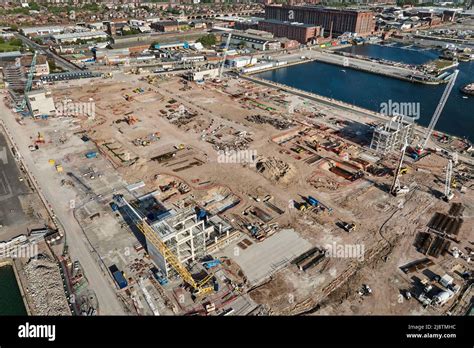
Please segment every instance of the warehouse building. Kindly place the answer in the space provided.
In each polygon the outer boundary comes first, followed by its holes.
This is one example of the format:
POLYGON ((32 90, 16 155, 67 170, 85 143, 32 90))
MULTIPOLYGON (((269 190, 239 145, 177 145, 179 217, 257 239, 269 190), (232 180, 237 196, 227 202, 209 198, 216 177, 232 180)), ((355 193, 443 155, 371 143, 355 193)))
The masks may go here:
POLYGON ((280 21, 272 19, 264 20, 258 23, 258 29, 264 31, 269 32, 278 37, 285 37, 291 40, 295 40, 302 44, 305 44, 314 40, 320 35, 320 27, 314 25, 301 23, 298 22, 280 21))
POLYGON ((57 25, 53 26, 33 27, 23 28, 19 29, 25 36, 32 37, 50 35, 54 35, 67 32, 78 32, 89 31, 89 29, 79 26, 68 26, 57 25))
POLYGON ((292 21, 318 26, 324 29, 325 33, 340 34, 348 32, 356 33, 362 36, 372 34, 375 29, 374 12, 366 10, 350 10, 309 6, 297 6, 285 5, 281 6, 275 5, 270 5, 265 7, 265 20, 292 21))
MULTIPOLYGON (((235 32, 235 31, 231 33, 231 37, 230 44, 237 45, 244 44, 245 47, 263 51, 270 50, 276 50, 281 48, 281 44, 279 41, 267 38, 262 37, 258 35, 256 35, 240 32, 235 32)), ((222 40, 226 41, 229 34, 227 31, 222 34, 222 40)))
POLYGON ((158 21, 160 22, 155 22, 151 24, 151 28, 161 32, 171 32, 178 31, 179 25, 178 21, 158 21))
POLYGON ((108 36, 105 32, 101 31, 92 31, 88 32, 80 32, 68 33, 52 35, 52 39, 58 44, 69 43, 80 41, 100 40, 104 40, 108 38, 108 36))

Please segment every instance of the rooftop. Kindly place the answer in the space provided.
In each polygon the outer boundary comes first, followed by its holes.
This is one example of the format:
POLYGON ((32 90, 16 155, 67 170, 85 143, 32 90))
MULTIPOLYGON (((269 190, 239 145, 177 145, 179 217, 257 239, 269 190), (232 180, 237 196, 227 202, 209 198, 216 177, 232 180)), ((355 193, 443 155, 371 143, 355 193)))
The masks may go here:
POLYGON ((95 36, 107 36, 106 32, 100 31, 91 31, 89 32, 77 32, 71 33, 57 34, 52 36, 54 37, 52 38, 61 40, 62 39, 75 38, 79 38, 95 36))
POLYGON ((288 25, 301 27, 310 28, 316 27, 316 25, 302 23, 298 22, 282 21, 277 20, 273 19, 265 19, 267 20, 263 20, 262 22, 278 24, 283 24, 288 25))

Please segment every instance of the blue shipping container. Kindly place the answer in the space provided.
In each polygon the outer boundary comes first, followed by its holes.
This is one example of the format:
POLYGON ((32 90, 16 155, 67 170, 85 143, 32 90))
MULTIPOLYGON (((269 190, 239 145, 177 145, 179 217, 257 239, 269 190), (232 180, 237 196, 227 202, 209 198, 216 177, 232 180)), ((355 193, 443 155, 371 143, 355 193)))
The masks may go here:
POLYGON ((113 276, 119 287, 121 289, 125 288, 128 284, 121 271, 117 271, 113 273, 113 276))

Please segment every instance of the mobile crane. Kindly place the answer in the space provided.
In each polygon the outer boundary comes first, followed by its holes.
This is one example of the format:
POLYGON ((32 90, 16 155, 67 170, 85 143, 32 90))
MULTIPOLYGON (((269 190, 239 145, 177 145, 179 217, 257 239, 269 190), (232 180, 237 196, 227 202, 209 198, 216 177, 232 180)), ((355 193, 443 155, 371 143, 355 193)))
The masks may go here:
POLYGON ((167 262, 168 262, 184 281, 192 287, 195 295, 200 296, 206 295, 212 292, 214 288, 209 284, 214 275, 210 274, 203 279, 197 282, 184 265, 180 262, 178 258, 157 235, 157 234, 148 223, 145 216, 144 218, 122 195, 115 195, 114 198, 115 203, 120 207, 126 206, 129 209, 125 209, 127 214, 133 222, 146 238, 147 242, 150 242, 163 256, 167 262))
POLYGON ((222 76, 224 68, 225 62, 227 55, 231 39, 232 33, 228 33, 227 41, 226 42, 225 51, 223 56, 223 60, 219 71, 219 79, 222 79, 222 76))
POLYGON ((448 202, 454 197, 454 193, 452 191, 452 176, 453 162, 450 158, 446 169, 445 187, 444 190, 444 195, 443 199, 447 202, 448 202))
POLYGON ((400 157, 398 165, 395 173, 394 180, 391 187, 390 192, 392 194, 395 196, 401 195, 405 194, 409 192, 409 188, 406 186, 401 186, 399 178, 401 174, 401 170, 403 165, 403 160, 407 146, 407 142, 405 140, 405 144, 402 148, 400 157))
POLYGON ((421 155, 426 147, 429 139, 437 123, 447 101, 454 85, 459 72, 459 70, 455 70, 450 79, 446 87, 438 104, 427 129, 425 137, 422 142, 418 145, 416 150, 419 156, 421 155))

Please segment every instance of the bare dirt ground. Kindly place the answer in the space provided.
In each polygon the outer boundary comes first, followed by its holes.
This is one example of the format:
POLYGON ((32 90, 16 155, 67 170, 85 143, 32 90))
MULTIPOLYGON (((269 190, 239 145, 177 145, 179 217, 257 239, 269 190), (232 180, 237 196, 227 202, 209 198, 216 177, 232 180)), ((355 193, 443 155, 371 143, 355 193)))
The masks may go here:
MULTIPOLYGON (((272 314, 402 314, 429 313, 435 309, 425 309, 414 299, 407 301, 400 300, 401 291, 410 287, 413 280, 400 270, 401 266, 424 257, 413 245, 416 233, 423 230, 435 212, 447 212, 450 205, 439 198, 444 186, 444 175, 447 159, 434 153, 417 162, 405 158, 406 174, 401 177, 402 184, 410 187, 410 192, 404 197, 393 197, 389 192, 398 158, 397 153, 381 158, 367 150, 371 129, 363 122, 348 121, 336 109, 321 106, 270 88, 265 88, 243 80, 229 79, 219 83, 209 82, 202 86, 191 83, 185 84, 177 77, 163 78, 118 74, 111 80, 97 80, 94 84, 80 83, 52 88, 55 100, 71 99, 75 102, 95 101, 96 113, 94 118, 77 116, 73 120, 75 126, 65 134, 66 138, 87 135, 125 183, 144 182, 148 191, 160 190, 160 198, 177 205, 188 197, 208 202, 213 197, 231 196, 239 199, 240 203, 222 215, 234 223, 239 219, 256 220, 248 211, 259 207, 271 215, 271 222, 294 230, 311 245, 334 251, 340 246, 354 247, 354 254, 346 253, 329 255, 318 265, 303 272, 291 263, 272 275, 270 280, 251 289, 249 294, 253 300, 262 305, 272 314), (308 196, 316 197, 324 208, 300 210, 300 206, 308 196), (363 297, 357 293, 364 284, 370 284, 372 295, 363 297), (371 174, 368 167, 386 168, 387 176, 371 174), (263 201, 266 196, 283 214, 274 213, 263 201), (356 229, 350 233, 343 230, 340 223, 355 223, 356 229), (352 180, 344 177, 363 172, 363 177, 352 180), (184 193, 178 189, 184 185, 190 189, 184 193), (343 174, 338 174, 337 168, 343 168, 343 174)), ((472 224, 474 203, 468 180, 457 185, 455 201, 465 205, 463 226, 454 245, 464 249, 473 238, 472 224)), ((434 259, 441 272, 451 272, 452 266, 446 268, 445 259, 453 260, 449 254, 434 259)), ((48 140, 58 134, 45 129, 48 140)), ((461 164, 456 170, 470 172, 473 168, 463 168, 461 164)), ((242 233, 252 238, 244 226, 242 233)), ((31 128, 31 137, 37 129, 31 128)), ((279 238, 277 232, 270 238, 279 238)))

